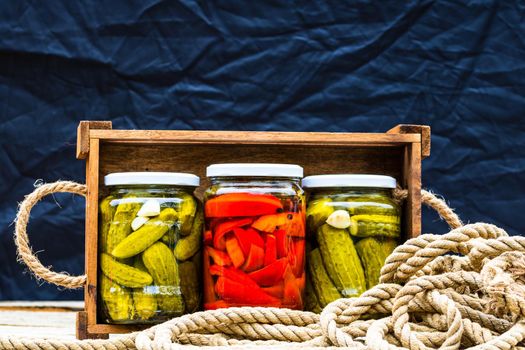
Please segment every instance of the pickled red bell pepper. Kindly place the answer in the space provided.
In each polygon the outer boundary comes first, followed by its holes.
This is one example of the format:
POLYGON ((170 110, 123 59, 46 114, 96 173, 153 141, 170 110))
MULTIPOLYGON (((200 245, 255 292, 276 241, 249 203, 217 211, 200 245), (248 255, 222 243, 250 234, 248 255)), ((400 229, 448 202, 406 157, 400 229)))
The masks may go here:
POLYGON ((285 283, 281 282, 271 287, 264 287, 262 288, 265 293, 266 293, 277 298, 282 299, 284 294, 284 284, 285 283))
MULTIPOLYGON (((216 299, 214 291, 214 286, 212 276, 210 273, 204 273, 203 280, 204 296, 204 300, 206 300, 206 302, 214 302, 216 299)), ((207 249, 204 249, 203 254, 203 267, 204 271, 209 271, 211 270, 210 266, 209 253, 207 249)))
POLYGON ((252 227, 260 231, 271 233, 281 226, 286 224, 292 216, 290 213, 279 213, 277 214, 265 215, 261 216, 253 222, 252 227))
POLYGON ((226 238, 225 247, 226 245, 226 250, 233 264, 236 268, 240 267, 244 263, 245 259, 244 255, 237 239, 235 236, 229 236, 226 238))
POLYGON ((263 268, 253 272, 249 273, 248 276, 260 286, 267 287, 272 286, 279 282, 282 278, 286 267, 288 266, 288 262, 287 258, 282 258, 263 268))
POLYGON ((249 254, 252 243, 253 244, 259 247, 264 247, 264 241, 257 231, 251 228, 244 229, 240 228, 234 228, 233 232, 238 241, 244 255, 245 257, 249 254))
POLYGON ((276 231, 275 230, 276 243, 277 257, 279 258, 283 258, 287 256, 288 254, 288 249, 289 241, 285 230, 280 229, 276 231))
POLYGON ((232 217, 257 216, 276 213, 283 210, 282 202, 276 197, 272 195, 262 194, 240 193, 227 193, 208 200, 205 205, 205 213, 206 217, 232 217))
POLYGON ((242 268, 245 272, 249 272, 254 271, 263 267, 264 263, 264 249, 261 247, 254 244, 250 245, 250 249, 244 264, 242 268))
POLYGON ((206 253, 211 257, 215 264, 219 265, 220 266, 227 266, 232 265, 232 262, 229 256, 225 252, 218 250, 215 249, 209 246, 207 246, 206 248, 205 246, 206 253))
POLYGON ((266 236, 266 244, 264 260, 264 264, 265 266, 270 264, 276 261, 277 259, 276 243, 276 239, 274 235, 270 234, 269 234, 267 235, 266 236))
POLYGON ((215 290, 217 294, 227 302, 230 302, 236 304, 268 306, 273 306, 277 307, 281 305, 281 303, 279 299, 267 294, 259 287, 248 286, 233 280, 231 280, 223 276, 219 276, 215 285, 215 290))
POLYGON ((245 285, 256 287, 258 287, 257 283, 252 279, 245 273, 239 270, 232 267, 221 267, 216 265, 212 265, 209 269, 210 274, 216 276, 223 276, 230 280, 234 280, 245 285))
POLYGON ((236 228, 251 224, 253 221, 253 219, 248 218, 239 219, 231 220, 220 223, 216 225, 213 236, 213 243, 214 247, 221 250, 225 250, 225 244, 224 235, 236 228))
POLYGON ((288 265, 285 271, 283 276, 284 280, 283 303, 285 306, 293 308, 302 305, 302 300, 301 291, 296 281, 297 280, 292 271, 291 267, 288 265))
POLYGON ((223 300, 219 300, 217 301, 206 303, 204 305, 205 310, 214 310, 222 308, 227 308, 231 306, 223 300))
POLYGON ((304 258, 305 250, 305 239, 295 239, 290 246, 289 260, 292 271, 295 276, 299 277, 303 273, 305 260, 304 258))

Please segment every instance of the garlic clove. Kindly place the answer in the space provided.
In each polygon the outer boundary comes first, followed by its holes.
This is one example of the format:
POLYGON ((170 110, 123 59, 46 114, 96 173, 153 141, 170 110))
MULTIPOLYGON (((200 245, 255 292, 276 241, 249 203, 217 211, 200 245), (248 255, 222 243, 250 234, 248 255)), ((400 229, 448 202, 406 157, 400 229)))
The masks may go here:
POLYGON ((160 205, 158 201, 153 199, 150 199, 145 202, 140 209, 137 214, 137 216, 142 217, 149 217, 156 216, 160 214, 160 205))
POLYGON ((347 210, 337 210, 330 214, 326 221, 327 224, 331 225, 331 226, 339 229, 343 229, 348 228, 351 224, 350 216, 347 210))
POLYGON ((132 230, 135 231, 139 229, 142 225, 146 223, 149 219, 148 217, 139 217, 141 216, 137 217, 132 221, 131 226, 132 230))

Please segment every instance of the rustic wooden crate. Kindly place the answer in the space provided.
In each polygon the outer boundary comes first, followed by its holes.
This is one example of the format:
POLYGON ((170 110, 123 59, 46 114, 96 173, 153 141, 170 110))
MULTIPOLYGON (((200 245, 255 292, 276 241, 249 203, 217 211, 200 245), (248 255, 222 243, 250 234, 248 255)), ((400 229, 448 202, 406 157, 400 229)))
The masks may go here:
POLYGON ((86 181, 87 185, 85 267, 87 278, 85 290, 85 311, 77 314, 77 338, 104 338, 110 333, 123 333, 141 329, 141 326, 110 325, 97 322, 97 254, 98 198, 107 192, 103 185, 103 177, 110 172, 135 171, 169 171, 194 173, 202 178, 202 185, 196 192, 199 197, 207 184, 205 173, 206 166, 212 163, 235 162, 264 162, 297 164, 304 167, 305 175, 336 173, 383 174, 395 177, 402 186, 408 190, 408 198, 404 205, 403 230, 406 238, 419 235, 421 230, 421 160, 430 154, 430 127, 415 125, 399 125, 384 133, 342 133, 286 132, 218 131, 140 130, 113 130, 111 122, 99 121, 81 121, 78 127, 77 159, 86 159, 86 181))

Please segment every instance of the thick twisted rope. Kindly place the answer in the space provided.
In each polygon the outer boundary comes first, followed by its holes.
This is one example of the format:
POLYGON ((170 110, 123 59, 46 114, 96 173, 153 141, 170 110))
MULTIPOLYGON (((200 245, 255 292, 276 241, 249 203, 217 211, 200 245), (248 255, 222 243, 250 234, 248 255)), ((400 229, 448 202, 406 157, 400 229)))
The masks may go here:
MULTIPOLYGON (((410 240, 400 246, 388 257, 381 274, 381 283, 356 298, 336 300, 324 308, 321 314, 274 308, 232 308, 201 312, 185 315, 143 331, 105 340, 64 341, 13 337, 0 337, 0 349, 33 350, 122 350, 126 349, 149 350, 191 349, 204 346, 210 349, 241 349, 252 348, 285 349, 294 348, 309 349, 339 347, 360 350, 425 350, 430 349, 525 350, 525 238, 508 236, 505 231, 492 225, 481 223, 461 226, 461 222, 442 200, 422 193, 423 198, 447 221, 453 230, 443 236, 427 234, 410 240)), ((84 276, 75 277, 54 273, 40 264, 30 250, 25 229, 31 207, 42 197, 55 191, 85 193, 85 188, 61 183, 38 189, 23 202, 17 220, 17 242, 20 256, 39 277, 61 285, 82 286, 84 276)), ((401 199, 404 191, 396 193, 401 199)))
POLYGON ((50 268, 44 267, 32 250, 29 244, 29 239, 26 230, 30 215, 31 210, 38 201, 49 194, 65 192, 86 196, 87 190, 85 185, 69 181, 59 181, 54 183, 44 184, 36 188, 31 194, 27 195, 20 205, 16 218, 15 235, 15 241, 17 248, 17 252, 19 259, 25 263, 37 278, 41 279, 54 284, 71 289, 80 288, 85 284, 86 279, 86 275, 76 276, 71 276, 64 272, 60 273, 51 271, 50 268))

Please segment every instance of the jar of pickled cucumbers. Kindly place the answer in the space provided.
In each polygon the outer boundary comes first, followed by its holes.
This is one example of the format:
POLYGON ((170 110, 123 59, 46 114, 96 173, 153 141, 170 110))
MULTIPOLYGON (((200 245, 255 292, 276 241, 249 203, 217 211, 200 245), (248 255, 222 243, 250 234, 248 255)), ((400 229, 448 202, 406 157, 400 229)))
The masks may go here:
POLYGON ((117 324, 131 324, 158 323, 180 315, 198 310, 201 302, 200 277, 201 265, 201 250, 203 219, 201 207, 192 193, 199 184, 199 176, 183 173, 153 172, 111 173, 104 178, 105 184, 109 190, 109 195, 99 201, 99 230, 98 237, 99 261, 97 309, 100 321, 117 324))
POLYGON ((213 309, 234 306, 266 306, 302 309, 305 280, 304 264, 305 260, 305 200, 304 193, 300 186, 303 170, 300 166, 285 164, 213 164, 206 169, 211 184, 204 194, 204 204, 205 220, 203 273, 204 295, 204 309, 213 309))
POLYGON ((329 303, 339 298, 355 297, 378 283, 380 272, 386 258, 396 247, 400 234, 400 208, 393 198, 393 190, 396 186, 396 181, 393 177, 378 175, 319 175, 303 178, 302 185, 309 193, 306 215, 309 244, 305 309, 317 312, 329 303))

